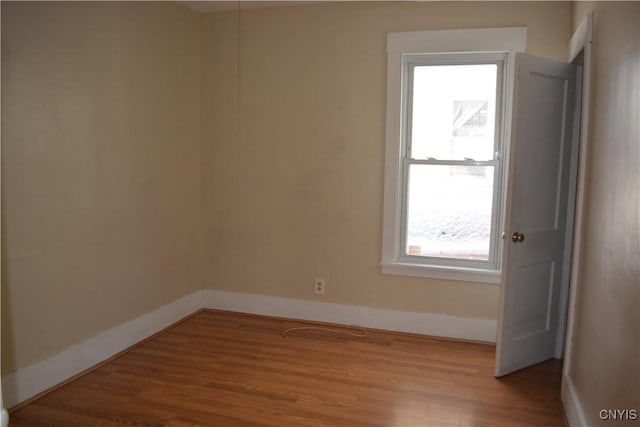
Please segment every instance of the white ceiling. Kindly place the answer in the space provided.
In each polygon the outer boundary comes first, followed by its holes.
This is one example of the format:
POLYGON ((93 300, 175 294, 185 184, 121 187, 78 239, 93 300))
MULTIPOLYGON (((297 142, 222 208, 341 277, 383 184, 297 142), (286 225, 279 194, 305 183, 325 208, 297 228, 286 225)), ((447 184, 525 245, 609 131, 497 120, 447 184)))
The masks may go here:
POLYGON ((294 5, 317 3, 321 1, 311 1, 283 0, 279 1, 263 0, 239 0, 235 1, 217 0, 209 0, 207 1, 178 1, 176 2, 198 13, 205 13, 218 12, 228 10, 236 10, 239 6, 242 8, 251 8, 268 7, 294 5))

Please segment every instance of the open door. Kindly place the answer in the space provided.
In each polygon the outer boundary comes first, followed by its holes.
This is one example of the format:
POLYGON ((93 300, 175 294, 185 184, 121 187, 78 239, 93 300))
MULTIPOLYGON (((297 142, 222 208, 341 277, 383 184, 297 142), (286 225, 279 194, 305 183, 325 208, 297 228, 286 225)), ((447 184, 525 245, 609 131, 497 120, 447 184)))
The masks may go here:
POLYGON ((509 194, 507 200, 505 241, 503 256, 503 278, 500 296, 495 373, 498 377, 554 357, 558 318, 558 304, 562 275, 572 137, 576 70, 574 65, 518 53, 516 56, 511 150, 509 160, 509 194))

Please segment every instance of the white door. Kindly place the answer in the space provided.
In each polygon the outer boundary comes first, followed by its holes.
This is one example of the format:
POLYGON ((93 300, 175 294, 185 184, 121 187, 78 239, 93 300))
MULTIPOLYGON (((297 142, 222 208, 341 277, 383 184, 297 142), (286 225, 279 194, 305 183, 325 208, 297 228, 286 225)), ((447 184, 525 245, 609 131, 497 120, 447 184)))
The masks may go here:
POLYGON ((562 274, 569 177, 573 112, 575 96, 575 66, 526 54, 517 54, 516 60, 511 150, 509 165, 509 196, 507 202, 507 216, 503 258, 503 278, 500 296, 495 375, 501 376, 522 368, 553 358, 555 349, 558 318, 558 303, 562 274))

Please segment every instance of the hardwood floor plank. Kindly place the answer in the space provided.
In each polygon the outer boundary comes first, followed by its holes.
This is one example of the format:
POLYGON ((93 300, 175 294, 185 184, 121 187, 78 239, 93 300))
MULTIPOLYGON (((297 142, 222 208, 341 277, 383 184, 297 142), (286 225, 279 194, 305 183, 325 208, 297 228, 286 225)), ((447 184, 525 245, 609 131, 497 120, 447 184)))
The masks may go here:
POLYGON ((560 396, 561 361, 551 361, 500 379, 493 378, 494 347, 482 344, 440 340, 427 337, 370 330, 364 338, 320 330, 291 331, 284 339, 281 333, 288 328, 306 326, 310 323, 212 311, 203 311, 70 383, 11 413, 10 426, 111 426, 134 425, 179 427, 210 426, 277 427, 296 426, 367 427, 456 426, 564 426, 560 396))

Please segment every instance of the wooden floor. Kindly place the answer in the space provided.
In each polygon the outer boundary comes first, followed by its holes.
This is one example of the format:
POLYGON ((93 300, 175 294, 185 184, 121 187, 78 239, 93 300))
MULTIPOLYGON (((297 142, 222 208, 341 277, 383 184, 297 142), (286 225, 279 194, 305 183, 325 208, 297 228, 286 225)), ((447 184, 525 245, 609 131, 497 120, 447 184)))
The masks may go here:
POLYGON ((383 426, 387 427, 478 426, 564 426, 560 397, 561 362, 548 362, 498 380, 493 377, 494 346, 437 340, 424 337, 370 331, 365 338, 320 331, 292 331, 284 339, 280 333, 287 328, 309 324, 227 313, 204 311, 99 368, 10 414, 10 426, 110 426, 133 425, 156 426, 383 426))

